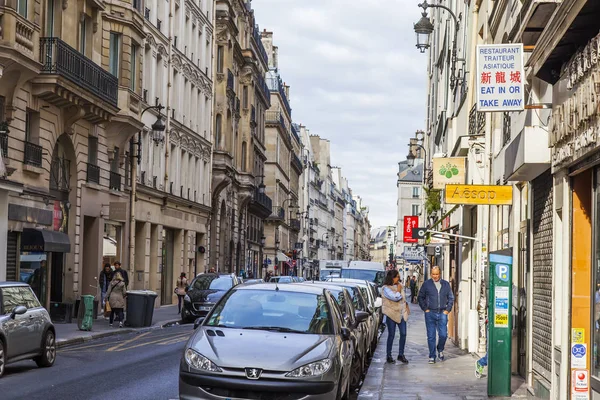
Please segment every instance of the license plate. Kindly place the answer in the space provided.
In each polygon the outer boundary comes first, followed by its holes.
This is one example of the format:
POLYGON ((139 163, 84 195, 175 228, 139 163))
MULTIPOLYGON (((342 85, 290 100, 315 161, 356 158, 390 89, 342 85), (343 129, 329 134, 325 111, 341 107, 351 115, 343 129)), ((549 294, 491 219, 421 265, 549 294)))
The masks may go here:
POLYGON ((212 307, 208 306, 201 306, 200 309, 202 311, 210 311, 212 307))

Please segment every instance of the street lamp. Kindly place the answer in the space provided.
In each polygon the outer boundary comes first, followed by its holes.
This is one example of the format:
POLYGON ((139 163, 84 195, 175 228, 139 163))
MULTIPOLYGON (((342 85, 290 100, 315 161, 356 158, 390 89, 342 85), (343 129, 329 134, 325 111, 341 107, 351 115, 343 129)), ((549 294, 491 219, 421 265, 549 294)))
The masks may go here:
POLYGON ((462 79, 456 76, 456 65, 457 61, 465 62, 465 59, 457 59, 457 37, 460 26, 460 21, 452 11, 451 9, 445 6, 437 4, 430 4, 425 0, 417 6, 423 9, 423 10, 421 19, 415 24, 413 25, 417 38, 417 47, 421 53, 424 53, 427 48, 429 48, 429 38, 434 29, 433 25, 427 16, 426 12, 427 8, 440 8, 446 10, 454 20, 455 24, 453 46, 451 56, 450 90, 454 89, 455 85, 462 79))
POLYGON ((151 126, 152 128, 152 138, 156 145, 160 144, 158 143, 163 143, 165 139, 165 135, 164 132, 166 127, 162 120, 162 116, 160 115, 160 111, 163 107, 159 105, 162 108, 159 108, 159 114, 155 123, 151 126))

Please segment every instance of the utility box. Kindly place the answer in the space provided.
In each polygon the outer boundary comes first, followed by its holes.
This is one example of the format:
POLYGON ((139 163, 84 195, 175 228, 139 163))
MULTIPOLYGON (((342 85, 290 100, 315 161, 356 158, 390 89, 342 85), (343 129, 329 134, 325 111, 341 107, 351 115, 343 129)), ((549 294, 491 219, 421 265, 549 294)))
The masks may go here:
POLYGON ((511 396, 511 359, 512 325, 512 248, 489 253, 489 277, 488 310, 488 396, 511 396))

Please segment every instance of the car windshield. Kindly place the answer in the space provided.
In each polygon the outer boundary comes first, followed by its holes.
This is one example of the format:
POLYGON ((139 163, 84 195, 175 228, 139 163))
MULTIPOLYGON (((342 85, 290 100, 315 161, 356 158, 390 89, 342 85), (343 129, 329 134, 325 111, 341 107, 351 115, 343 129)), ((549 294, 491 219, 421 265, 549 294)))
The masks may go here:
POLYGON ((364 280, 368 281, 373 282, 379 285, 383 282, 384 271, 369 270, 353 269, 343 269, 341 273, 341 277, 344 278, 364 280))
POLYGON ((350 286, 342 286, 346 288, 349 294, 355 309, 360 311, 364 311, 367 309, 364 305, 362 296, 358 287, 350 286))
POLYGON ((229 290, 233 286, 233 282, 232 278, 228 276, 208 275, 201 275, 192 283, 192 288, 198 290, 229 290))
POLYGON ((289 332, 315 334, 333 334, 333 329, 328 305, 324 294, 297 293, 293 292, 252 289, 234 290, 228 293, 224 299, 213 310, 205 326, 214 326, 244 329, 269 330, 284 332, 289 332))
POLYGON ((340 269, 336 269, 338 270, 321 270, 320 273, 320 279, 321 281, 325 281, 327 278, 328 277, 334 277, 339 278, 340 276, 340 269))

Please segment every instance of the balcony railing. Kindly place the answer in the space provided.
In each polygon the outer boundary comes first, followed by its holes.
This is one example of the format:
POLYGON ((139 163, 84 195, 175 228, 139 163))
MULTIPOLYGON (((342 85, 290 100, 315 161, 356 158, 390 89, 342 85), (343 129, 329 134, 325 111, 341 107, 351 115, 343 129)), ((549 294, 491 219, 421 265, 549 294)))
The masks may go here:
POLYGON ((485 113, 476 111, 476 105, 474 105, 471 110, 469 114, 469 125, 468 134, 470 135, 483 134, 485 127, 485 113))
POLYGON ((301 142, 298 131, 294 123, 293 125, 292 123, 291 128, 291 132, 293 136, 296 140, 297 142, 301 142))
POLYGON ((253 33, 254 40, 255 40, 258 51, 264 62, 268 65, 268 56, 266 51, 262 43, 261 38, 260 29, 258 25, 255 25, 253 33))
POLYGON ((234 76, 231 70, 229 68, 227 71, 227 89, 233 91, 234 91, 234 76))
POLYGON ((510 142, 511 138, 511 117, 509 113, 505 112, 504 114, 503 112, 503 127, 502 131, 503 137, 503 146, 507 145, 510 142))
POLYGON ((292 154, 292 156, 291 165, 296 169, 299 174, 301 174, 303 170, 303 165, 302 163, 296 154, 292 154))
POLYGON ((283 83, 280 76, 273 78, 269 78, 268 82, 268 86, 271 92, 279 92, 282 102, 288 113, 291 117, 292 110, 289 104, 283 83))
POLYGON ((99 166, 92 164, 88 163, 87 166, 87 182, 89 182, 99 184, 100 182, 100 170, 99 166))
POLYGON ((272 204, 272 200, 268 195, 259 193, 259 189, 256 189, 255 194, 254 200, 266 208, 271 210, 273 209, 272 204))
POLYGON ((273 210, 271 217, 271 218, 284 220, 283 219, 285 218, 285 209, 282 207, 274 207, 273 210))
POLYGON ((300 229, 300 220, 296 219, 291 219, 290 222, 290 227, 294 230, 299 231, 300 229))
POLYGON ((109 186, 111 190, 121 191, 121 176, 119 173, 110 171, 109 186))
POLYGON ((37 167, 42 167, 42 146, 37 145, 29 142, 25 142, 24 153, 24 164, 31 165, 37 167))
POLYGON ((265 98, 267 102, 267 105, 270 106, 270 91, 268 86, 263 76, 262 75, 258 75, 257 81, 258 90, 260 90, 265 98))
POLYGON ((40 38, 40 62, 43 63, 41 73, 46 74, 58 74, 68 79, 76 85, 81 87, 91 92, 103 100, 117 107, 118 97, 118 79, 85 56, 58 38, 48 37, 40 38))
POLYGON ((0 147, 2 152, 2 156, 3 158, 7 158, 8 156, 8 134, 6 133, 0 133, 0 147))

